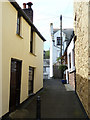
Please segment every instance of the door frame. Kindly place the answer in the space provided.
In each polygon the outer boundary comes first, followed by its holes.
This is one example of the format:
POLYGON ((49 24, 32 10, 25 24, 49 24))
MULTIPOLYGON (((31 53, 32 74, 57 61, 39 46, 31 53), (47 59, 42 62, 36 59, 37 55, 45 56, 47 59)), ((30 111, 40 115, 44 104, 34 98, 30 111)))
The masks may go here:
POLYGON ((17 59, 15 58, 11 58, 10 69, 10 86, 9 99, 9 112, 12 112, 11 107, 10 109, 11 97, 11 78, 12 80, 11 75, 11 69, 12 71, 11 65, 12 61, 15 61, 20 63, 20 77, 19 82, 20 80, 19 91, 19 103, 17 107, 15 104, 15 109, 12 111, 17 110, 16 109, 19 105, 20 104, 20 100, 21 88, 21 83, 22 71, 22 60, 17 59))

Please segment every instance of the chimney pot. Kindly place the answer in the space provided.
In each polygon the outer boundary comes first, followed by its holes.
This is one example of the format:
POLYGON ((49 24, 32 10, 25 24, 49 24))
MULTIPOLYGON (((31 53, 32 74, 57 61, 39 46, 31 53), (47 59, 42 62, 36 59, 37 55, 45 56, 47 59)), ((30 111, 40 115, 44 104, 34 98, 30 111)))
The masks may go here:
POLYGON ((26 9, 26 3, 23 3, 23 9, 26 9))
POLYGON ((27 2, 28 8, 32 8, 30 7, 34 4, 32 2, 28 2, 28 4, 27 2))

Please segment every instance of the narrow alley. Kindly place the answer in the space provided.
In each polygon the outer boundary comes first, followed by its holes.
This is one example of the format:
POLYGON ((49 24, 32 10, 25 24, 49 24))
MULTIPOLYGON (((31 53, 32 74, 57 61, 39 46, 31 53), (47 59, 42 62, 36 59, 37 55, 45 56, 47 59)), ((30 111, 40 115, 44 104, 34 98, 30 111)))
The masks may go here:
POLYGON ((14 112, 9 115, 9 117, 13 119, 14 120, 16 120, 16 118, 22 118, 22 120, 26 118, 36 118, 36 102, 37 96, 40 96, 41 98, 41 118, 87 118, 87 116, 81 104, 78 99, 76 94, 75 93, 75 92, 71 87, 69 84, 62 84, 61 80, 57 79, 53 79, 49 80, 45 80, 44 83, 44 88, 34 96, 29 99, 28 100, 28 101, 24 103, 21 107, 14 112))
POLYGON ((0 83, 0 120, 20 120, 33 119, 37 120, 48 119, 62 119, 64 118, 74 120, 72 119, 90 120, 90 21, 90 0, 83 1, 81 0, 52 0, 54 1, 46 0, 10 0, 5 0, 5 3, 1 0, 0 5, 0 12, 1 20, 0 24, 1 28, 0 37, 0 83))

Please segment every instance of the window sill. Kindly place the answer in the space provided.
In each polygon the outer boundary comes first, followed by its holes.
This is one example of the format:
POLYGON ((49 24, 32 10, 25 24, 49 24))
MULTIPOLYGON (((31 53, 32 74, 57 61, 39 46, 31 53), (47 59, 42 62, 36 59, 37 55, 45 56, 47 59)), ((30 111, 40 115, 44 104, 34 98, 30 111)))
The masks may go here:
POLYGON ((36 57, 37 56, 33 53, 29 52, 30 54, 36 57))
POLYGON ((15 34, 20 37, 22 40, 23 38, 23 37, 17 33, 15 34))

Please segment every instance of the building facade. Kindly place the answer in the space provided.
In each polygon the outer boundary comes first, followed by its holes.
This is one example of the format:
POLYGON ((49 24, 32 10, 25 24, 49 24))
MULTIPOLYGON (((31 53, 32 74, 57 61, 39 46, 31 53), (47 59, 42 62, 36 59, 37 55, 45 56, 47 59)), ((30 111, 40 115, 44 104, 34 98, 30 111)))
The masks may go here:
POLYGON ((68 67, 68 69, 66 71, 66 77, 67 83, 69 83, 75 90, 75 43, 74 45, 75 41, 74 43, 75 37, 73 37, 70 43, 67 48, 67 59, 68 63, 67 61, 68 67))
MULTIPOLYGON (((2 46, 0 48, 1 49, 0 54, 0 74, 2 77, 2 79, 0 79, 0 82, 2 82, 2 93, 0 90, 0 97, 2 101, 2 104, 0 104, 0 117, 4 115, 9 112, 11 112, 17 108, 17 106, 27 99, 30 95, 34 94, 42 88, 43 88, 43 43, 45 40, 44 38, 33 24, 32 20, 28 17, 26 13, 20 7, 14 0, 14 2, 10 2, 8 1, 6 2, 0 2, 0 10, 1 8, 0 14, 2 17, 2 28, 0 33, 2 37, 1 42, 0 40, 2 46)), ((30 4, 29 2, 27 10, 28 9, 31 7, 31 2, 30 4)))
MULTIPOLYGON (((50 24, 51 35, 50 48, 50 77, 51 77, 55 76, 53 74, 53 65, 57 63, 57 58, 60 57, 60 30, 58 29, 54 29, 53 27, 53 23, 50 24)), ((63 50, 62 49, 62 51, 63 51, 63 50)))
POLYGON ((43 64, 43 79, 50 79, 50 59, 44 59, 43 64))
MULTIPOLYGON (((50 24, 51 30, 51 38, 52 38, 50 42, 50 71, 51 69, 50 73, 53 73, 53 71, 55 71, 54 72, 54 74, 57 69, 58 71, 58 67, 60 63, 58 65, 57 62, 57 58, 60 57, 61 48, 60 33, 60 29, 54 29, 53 27, 53 23, 50 24), (56 70, 53 70, 53 68, 53 64, 55 69, 56 70)), ((68 28, 66 29, 62 29, 62 57, 61 55, 62 60, 62 64, 68 65, 68 61, 67 63, 68 60, 67 57, 67 49, 71 41, 74 34, 73 29, 72 28, 68 28)), ((49 75, 53 75, 49 77, 55 76, 53 74, 51 74, 49 75)), ((60 73, 59 74, 61 73, 59 72, 60 70, 56 73, 60 73)), ((59 76, 59 75, 56 74, 55 77, 56 75, 59 76)), ((61 75, 60 75, 60 79, 61 77, 61 75)))
POLYGON ((74 4, 74 28, 76 37, 75 46, 75 58, 76 74, 76 91, 80 99, 80 100, 82 103, 90 119, 90 21, 89 23, 90 19, 90 1, 75 1, 74 4))

